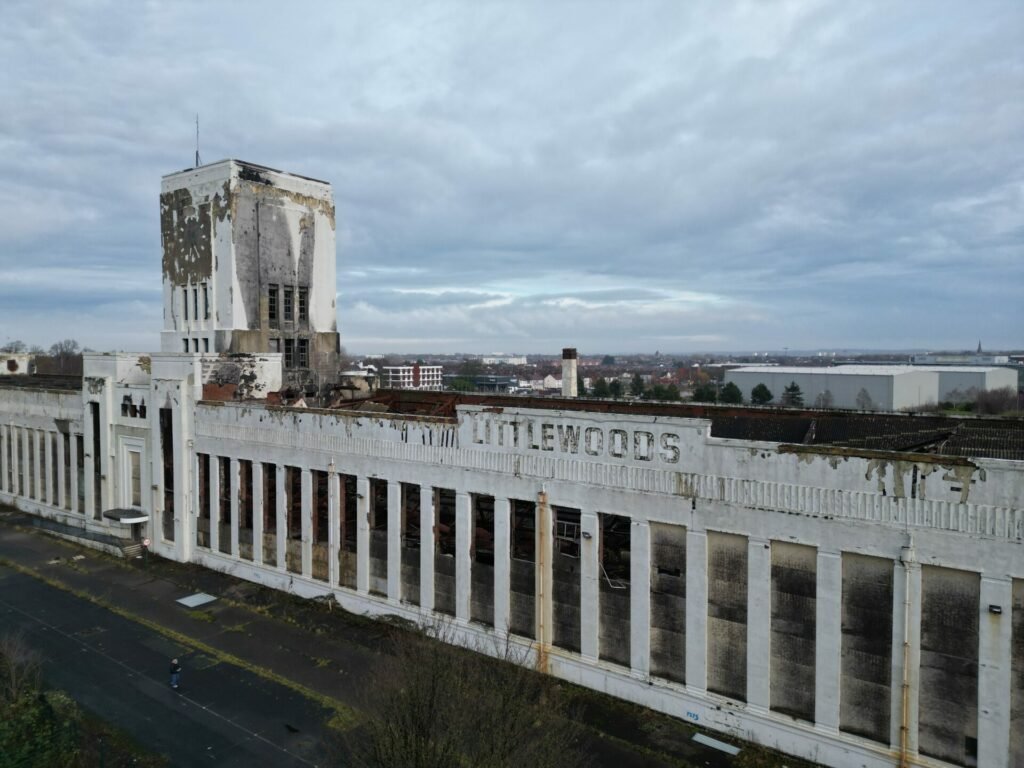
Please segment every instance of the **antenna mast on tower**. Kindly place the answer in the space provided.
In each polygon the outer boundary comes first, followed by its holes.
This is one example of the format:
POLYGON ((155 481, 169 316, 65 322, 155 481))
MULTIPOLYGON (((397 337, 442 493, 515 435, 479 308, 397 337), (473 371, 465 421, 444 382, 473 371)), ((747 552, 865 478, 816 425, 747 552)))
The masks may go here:
POLYGON ((195 161, 195 167, 199 167, 200 163, 199 144, 199 116, 197 112, 196 117, 196 138, 195 161))

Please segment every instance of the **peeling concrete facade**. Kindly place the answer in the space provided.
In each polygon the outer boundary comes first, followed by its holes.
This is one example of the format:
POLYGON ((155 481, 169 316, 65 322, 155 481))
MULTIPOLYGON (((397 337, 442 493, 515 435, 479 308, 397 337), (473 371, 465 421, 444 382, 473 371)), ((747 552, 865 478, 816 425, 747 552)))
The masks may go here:
POLYGON ((284 384, 290 388, 309 389, 334 378, 338 372, 339 337, 337 332, 335 288, 335 211, 330 184, 235 160, 227 160, 163 177, 160 200, 164 313, 163 352, 200 353, 277 353, 285 356, 284 384))

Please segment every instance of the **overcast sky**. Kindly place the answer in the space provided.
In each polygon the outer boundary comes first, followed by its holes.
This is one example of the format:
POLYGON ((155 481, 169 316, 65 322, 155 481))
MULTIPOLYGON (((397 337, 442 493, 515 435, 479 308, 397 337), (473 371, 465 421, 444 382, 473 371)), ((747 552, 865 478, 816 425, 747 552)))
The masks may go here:
POLYGON ((67 336, 98 349, 156 350, 162 325, 158 195, 161 175, 192 165, 195 113, 200 113, 203 161, 234 157, 331 181, 336 198, 339 330, 349 351, 554 352, 566 345, 592 352, 871 348, 1024 347, 1024 4, 1020 0, 776 2, 361 2, 357 3, 5 2, 0 35, 0 344, 11 338, 45 346, 67 336))

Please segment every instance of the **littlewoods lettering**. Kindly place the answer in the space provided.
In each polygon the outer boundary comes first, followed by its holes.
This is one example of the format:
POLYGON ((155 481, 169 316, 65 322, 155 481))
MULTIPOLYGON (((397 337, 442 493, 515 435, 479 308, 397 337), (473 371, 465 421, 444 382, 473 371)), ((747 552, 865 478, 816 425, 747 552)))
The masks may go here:
POLYGON ((550 422, 519 418, 473 418, 472 423, 472 441, 476 444, 526 450, 556 452, 566 454, 643 461, 659 461, 666 464, 677 464, 680 460, 680 435, 672 432, 663 432, 657 435, 651 431, 614 428, 608 429, 598 426, 582 426, 578 424, 550 422))

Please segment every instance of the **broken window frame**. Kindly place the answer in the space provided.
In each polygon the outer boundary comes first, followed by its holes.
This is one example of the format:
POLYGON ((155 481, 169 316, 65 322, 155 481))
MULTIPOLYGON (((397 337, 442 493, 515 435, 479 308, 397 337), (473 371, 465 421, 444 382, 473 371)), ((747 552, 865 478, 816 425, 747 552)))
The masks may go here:
POLYGON ((284 367, 289 369, 294 367, 295 359, 295 348, 294 339, 286 338, 284 341, 284 367))
POLYGON ((298 322, 308 322, 308 288, 304 287, 300 287, 297 289, 298 295, 298 322))
POLYGON ((283 293, 283 320, 286 322, 294 322, 294 288, 291 286, 285 286, 283 293))
POLYGON ((296 350, 296 363, 298 368, 309 368, 309 340, 304 338, 297 339, 296 350))
POLYGON ((270 328, 278 328, 280 319, 279 316, 279 286, 271 283, 268 287, 268 321, 270 328))

